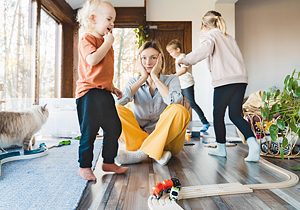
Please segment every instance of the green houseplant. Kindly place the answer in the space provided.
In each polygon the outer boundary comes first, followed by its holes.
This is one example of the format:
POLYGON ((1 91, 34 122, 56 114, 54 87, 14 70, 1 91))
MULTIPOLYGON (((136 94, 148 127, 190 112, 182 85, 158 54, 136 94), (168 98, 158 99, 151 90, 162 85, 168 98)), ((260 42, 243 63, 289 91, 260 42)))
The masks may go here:
POLYGON ((145 30, 143 26, 141 24, 138 28, 134 29, 134 31, 136 35, 136 42, 135 42, 137 45, 139 49, 146 41, 146 39, 149 35, 149 33, 145 33, 145 30))
POLYGON ((299 99, 300 95, 300 87, 298 83, 300 79, 300 72, 297 72, 295 68, 291 75, 287 75, 284 81, 284 86, 282 91, 278 90, 273 90, 271 87, 267 92, 263 91, 262 100, 265 106, 260 108, 261 114, 263 119, 269 122, 274 119, 274 115, 277 115, 275 122, 269 128, 270 136, 273 142, 278 141, 278 137, 282 135, 282 141, 280 149, 280 155, 283 160, 284 156, 283 148, 287 148, 287 146, 293 142, 294 138, 298 139, 300 136, 300 103, 299 99), (292 138, 288 140, 287 136, 293 132, 292 138))

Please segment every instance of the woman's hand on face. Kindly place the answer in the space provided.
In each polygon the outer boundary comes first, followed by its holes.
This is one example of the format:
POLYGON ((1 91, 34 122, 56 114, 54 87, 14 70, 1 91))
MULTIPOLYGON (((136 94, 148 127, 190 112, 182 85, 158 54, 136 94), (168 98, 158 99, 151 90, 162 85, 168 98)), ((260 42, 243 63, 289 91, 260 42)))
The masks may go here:
POLYGON ((156 80, 156 78, 159 79, 159 74, 162 68, 161 69, 162 63, 162 57, 160 53, 157 58, 157 61, 150 74, 152 78, 152 79, 156 80))
POLYGON ((148 77, 149 76, 147 72, 143 66, 142 63, 142 59, 140 55, 139 57, 138 66, 138 70, 141 74, 141 78, 144 78, 145 80, 146 81, 148 77))

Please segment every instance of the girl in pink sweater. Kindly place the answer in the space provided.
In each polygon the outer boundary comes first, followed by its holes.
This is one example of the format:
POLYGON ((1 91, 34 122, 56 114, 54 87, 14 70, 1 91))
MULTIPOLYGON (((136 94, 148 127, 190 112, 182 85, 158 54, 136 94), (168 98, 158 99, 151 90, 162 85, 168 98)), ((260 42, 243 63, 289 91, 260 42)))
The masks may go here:
POLYGON ((247 70, 246 70, 242 55, 234 38, 226 34, 226 24, 220 13, 213 11, 208 11, 202 19, 200 42, 200 46, 194 51, 190 53, 184 58, 178 61, 178 64, 190 65, 194 65, 202 60, 206 59, 208 63, 208 67, 212 77, 212 84, 214 88, 213 106, 213 121, 217 144, 217 148, 210 151, 209 154, 224 157, 228 156, 227 155, 225 144, 226 142, 226 132, 224 120, 224 117, 227 106, 229 107, 229 118, 233 123, 242 133, 247 141, 249 147, 249 151, 248 155, 245 159, 245 161, 257 162, 260 157, 260 148, 249 125, 242 116, 242 104, 248 80, 247 70))

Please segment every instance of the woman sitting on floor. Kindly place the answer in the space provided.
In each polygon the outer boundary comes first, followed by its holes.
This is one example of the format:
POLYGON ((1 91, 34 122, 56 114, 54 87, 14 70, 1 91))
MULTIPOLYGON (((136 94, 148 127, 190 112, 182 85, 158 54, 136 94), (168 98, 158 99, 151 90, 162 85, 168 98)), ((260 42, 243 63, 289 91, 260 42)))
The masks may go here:
POLYGON ((165 68, 165 62, 163 52, 159 44, 155 42, 146 42, 139 50, 138 60, 141 76, 136 78, 130 78, 125 87, 122 91, 124 96, 121 99, 116 101, 117 105, 117 109, 122 125, 122 133, 120 138, 125 144, 125 150, 120 150, 115 162, 122 164, 128 164, 141 162, 149 157, 155 159, 159 164, 164 165, 168 162, 172 155, 178 154, 184 146, 185 134, 189 121, 190 116, 188 110, 178 103, 183 99, 180 84, 178 77, 174 75, 163 75, 165 68), (134 102, 133 108, 133 112, 123 106, 132 101, 134 102))

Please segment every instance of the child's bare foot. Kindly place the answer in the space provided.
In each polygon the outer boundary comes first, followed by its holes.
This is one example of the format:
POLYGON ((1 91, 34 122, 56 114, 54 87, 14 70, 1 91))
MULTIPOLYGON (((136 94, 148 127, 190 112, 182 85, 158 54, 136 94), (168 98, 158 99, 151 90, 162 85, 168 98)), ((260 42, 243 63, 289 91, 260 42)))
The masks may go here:
POLYGON ((121 174, 125 172, 130 168, 126 167, 121 167, 115 164, 116 163, 111 164, 103 163, 102 166, 102 170, 106 172, 114 172, 118 174, 121 174))
POLYGON ((87 180, 96 181, 97 178, 95 176, 92 170, 90 169, 92 168, 79 168, 78 173, 82 178, 87 180))

